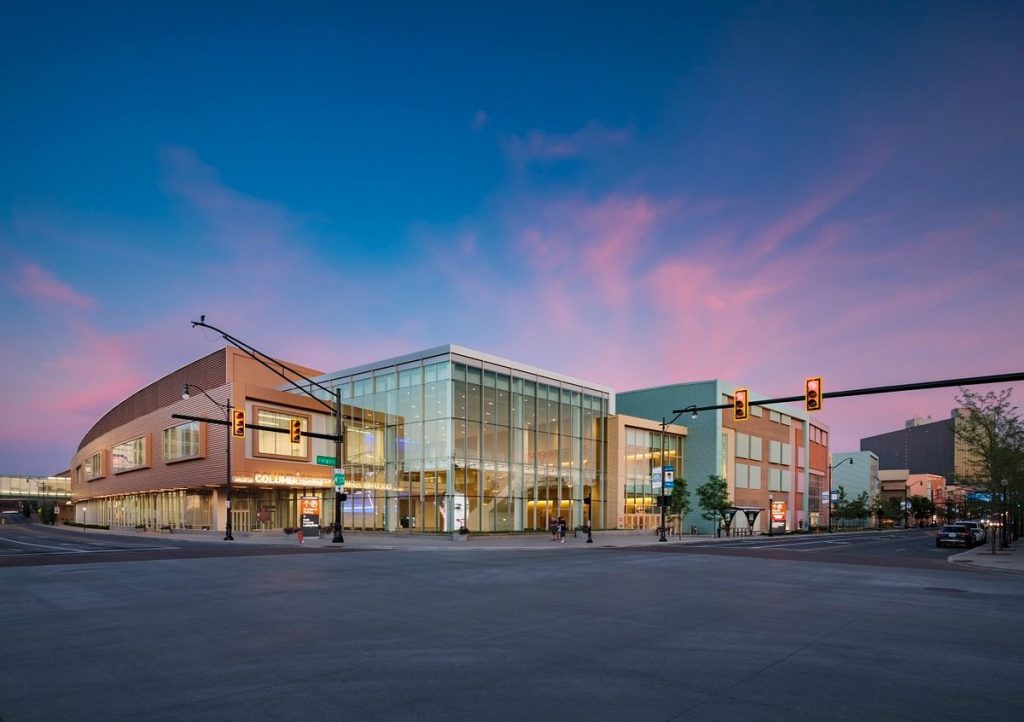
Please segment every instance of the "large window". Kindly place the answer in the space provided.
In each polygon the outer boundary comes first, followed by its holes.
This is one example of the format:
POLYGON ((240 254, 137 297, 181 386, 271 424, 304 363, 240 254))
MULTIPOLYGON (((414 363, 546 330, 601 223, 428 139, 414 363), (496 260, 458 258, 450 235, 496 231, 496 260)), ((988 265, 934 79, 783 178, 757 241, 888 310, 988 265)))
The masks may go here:
POLYGON ((254 455, 258 456, 294 459, 309 459, 310 450, 308 437, 302 435, 298 443, 291 443, 289 431, 292 419, 299 419, 302 431, 309 431, 310 417, 283 411, 256 407, 255 412, 256 422, 259 426, 272 427, 283 431, 273 431, 259 430, 253 437, 255 442, 254 455))
POLYGON ((163 430, 163 458, 165 462, 169 462, 196 457, 200 455, 199 430, 199 421, 191 421, 186 423, 163 430))
POLYGON ((146 437, 140 437, 115 446, 112 451, 112 459, 113 473, 118 474, 127 471, 147 466, 147 448, 146 437))
POLYGON ((358 490, 369 500, 346 521, 357 528, 441 530, 463 523, 472 531, 501 531, 547 527, 550 520, 561 516, 575 523, 583 520, 583 499, 590 495, 595 518, 604 514, 601 500, 603 483, 603 420, 609 401, 568 384, 492 363, 467 358, 462 362, 436 357, 362 372, 358 377, 338 379, 349 402, 345 407, 345 468, 350 500, 358 490))
POLYGON ((95 453, 83 462, 82 469, 82 477, 84 481, 89 481, 103 477, 102 462, 102 457, 101 453, 95 453))
POLYGON ((676 474, 681 476, 682 462, 682 437, 671 434, 663 435, 658 431, 626 427, 624 513, 623 525, 627 528, 655 528, 660 522, 660 510, 657 504, 657 496, 661 491, 653 488, 652 471, 663 464, 673 466, 676 474), (665 453, 662 461, 662 442, 665 453))

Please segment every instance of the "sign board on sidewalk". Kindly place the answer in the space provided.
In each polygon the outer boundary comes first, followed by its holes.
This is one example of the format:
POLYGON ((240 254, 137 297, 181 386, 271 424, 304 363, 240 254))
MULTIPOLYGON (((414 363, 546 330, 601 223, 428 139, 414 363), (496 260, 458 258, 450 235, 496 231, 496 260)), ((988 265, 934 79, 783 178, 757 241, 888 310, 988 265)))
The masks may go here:
POLYGON ((771 503, 770 518, 770 525, 773 533, 784 533, 786 528, 787 506, 787 501, 777 501, 773 500, 771 503))
POLYGON ((300 529, 305 537, 320 537, 320 511, 321 501, 319 497, 300 497, 300 529))

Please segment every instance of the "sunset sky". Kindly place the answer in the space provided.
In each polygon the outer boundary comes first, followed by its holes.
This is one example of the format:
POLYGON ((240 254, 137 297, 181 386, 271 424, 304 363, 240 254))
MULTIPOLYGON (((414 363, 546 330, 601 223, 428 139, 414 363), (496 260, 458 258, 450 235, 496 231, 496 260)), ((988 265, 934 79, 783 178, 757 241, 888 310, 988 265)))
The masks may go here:
MULTIPOLYGON (((1017 2, 439 2, 11 2, 0 4, 0 299, 4 336, 0 351, 0 474, 48 475, 66 469, 82 437, 106 411, 145 385, 225 344, 188 323, 200 317, 272 355, 328 371, 452 342, 622 390, 720 377, 769 396, 797 395, 807 375, 824 376, 825 391, 1024 371, 1024 4, 1017 2)), ((948 417, 958 391, 952 389, 827 401, 817 418, 831 428, 833 452, 856 450, 862 437, 898 429, 912 416, 948 417)))

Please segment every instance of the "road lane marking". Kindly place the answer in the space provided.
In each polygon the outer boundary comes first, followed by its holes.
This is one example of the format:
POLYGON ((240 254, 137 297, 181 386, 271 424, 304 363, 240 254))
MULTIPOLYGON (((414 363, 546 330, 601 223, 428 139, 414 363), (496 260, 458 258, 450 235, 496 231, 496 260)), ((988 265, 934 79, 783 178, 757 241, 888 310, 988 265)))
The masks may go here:
POLYGON ((178 546, 145 546, 137 547, 133 546, 109 548, 88 548, 84 549, 71 547, 47 545, 43 544, 27 542, 6 537, 0 537, 0 542, 7 542, 32 547, 54 550, 58 553, 94 553, 136 551, 171 550, 182 548, 178 546))
POLYGON ((0 537, 0 541, 32 547, 36 547, 48 549, 52 549, 67 552, 77 552, 82 551, 71 548, 34 543, 26 542, 15 539, 4 537, 0 537))

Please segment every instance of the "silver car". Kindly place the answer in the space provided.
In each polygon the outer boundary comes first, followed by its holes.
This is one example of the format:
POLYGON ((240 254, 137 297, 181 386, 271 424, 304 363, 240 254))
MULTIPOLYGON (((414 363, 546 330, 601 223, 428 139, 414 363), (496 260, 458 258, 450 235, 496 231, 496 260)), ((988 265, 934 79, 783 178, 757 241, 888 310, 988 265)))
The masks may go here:
POLYGON ((956 524, 965 526, 971 529, 975 543, 980 544, 984 543, 987 538, 987 530, 977 521, 958 521, 956 524))
POLYGON ((936 538, 936 547, 942 547, 948 545, 961 545, 966 548, 973 546, 974 539, 972 530, 962 524, 956 524, 943 526, 937 533, 936 538))

